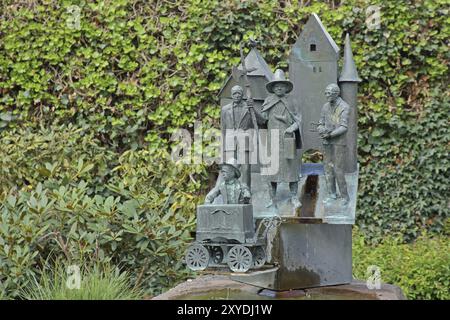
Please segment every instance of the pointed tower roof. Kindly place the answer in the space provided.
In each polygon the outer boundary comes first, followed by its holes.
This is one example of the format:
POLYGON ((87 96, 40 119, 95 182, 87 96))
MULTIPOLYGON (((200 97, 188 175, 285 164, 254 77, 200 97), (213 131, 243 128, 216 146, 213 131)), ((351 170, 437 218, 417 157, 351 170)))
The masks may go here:
POLYGON ((344 57, 343 66, 341 74, 339 80, 339 82, 359 82, 363 81, 359 78, 352 52, 349 34, 347 33, 345 38, 344 57))
MULTIPOLYGON (((248 74, 248 75, 253 76, 265 76, 268 80, 272 80, 273 74, 270 68, 262 57, 258 50, 256 48, 252 48, 248 54, 245 59, 245 63, 247 70, 251 70, 248 74)), ((242 64, 241 63, 237 69, 242 70, 242 64)))
POLYGON ((339 57, 339 48, 325 28, 317 14, 313 13, 309 18, 298 38, 293 48, 292 54, 298 59, 306 61, 326 61, 337 60, 339 57))
POLYGON ((325 28, 323 24, 320 19, 316 13, 313 13, 309 20, 307 24, 312 20, 313 21, 319 25, 327 40, 335 51, 337 53, 340 51, 339 48, 335 42, 325 28))
MULTIPOLYGON (((252 77, 264 77, 268 81, 272 80, 273 76, 273 73, 268 65, 257 49, 253 47, 250 51, 245 58, 245 64, 248 71, 248 76, 252 77)), ((230 80, 232 80, 232 75, 230 75, 225 81, 223 85, 218 94, 218 96, 221 96, 223 92, 230 80)), ((238 67, 238 70, 243 70, 241 62, 238 67)))

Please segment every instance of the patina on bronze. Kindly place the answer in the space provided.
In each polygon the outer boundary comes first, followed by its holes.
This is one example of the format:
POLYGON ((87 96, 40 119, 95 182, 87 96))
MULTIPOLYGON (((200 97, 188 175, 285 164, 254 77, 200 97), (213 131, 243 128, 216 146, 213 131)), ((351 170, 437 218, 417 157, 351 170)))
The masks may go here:
MULTIPOLYGON (((252 113, 253 108, 243 99, 244 89, 239 85, 234 85, 231 90, 231 94, 233 101, 222 108, 221 119, 221 124, 224 156, 226 161, 234 159, 241 165, 240 168, 242 175, 242 182, 246 185, 250 187, 251 181, 250 152, 255 151, 256 145, 254 134, 250 129, 254 129, 257 125, 252 113)), ((248 103, 252 104, 253 100, 248 103)))
POLYGON ((264 219, 258 223, 259 227, 255 228, 252 205, 248 203, 251 199, 250 189, 238 180, 241 174, 235 158, 221 165, 222 182, 206 195, 205 204, 197 207, 197 224, 196 241, 186 250, 185 261, 190 270, 200 271, 210 267, 221 267, 228 266, 232 272, 247 272, 250 268, 257 269, 263 267, 266 262, 266 249, 267 235, 271 229, 277 225, 273 221, 278 219, 278 217, 264 219), (211 203, 220 195, 222 199, 221 203, 211 203))
POLYGON ((197 220, 196 241, 188 248, 185 258, 188 268, 198 271, 211 267, 216 268, 229 267, 232 279, 272 290, 286 290, 351 283, 352 279, 352 237, 351 226, 355 220, 359 168, 357 162, 357 95, 359 79, 348 36, 346 34, 342 72, 338 71, 339 49, 316 14, 312 14, 291 51, 289 62, 289 81, 282 70, 272 72, 253 42, 248 55, 244 58, 244 44, 240 48, 241 63, 233 69, 219 93, 221 104, 221 126, 224 136, 225 163, 221 167, 221 177, 206 197, 205 204, 197 206, 197 220), (267 173, 262 156, 256 165, 250 165, 248 154, 260 148, 273 154, 272 160, 278 161, 278 171, 267 173), (301 163, 301 155, 308 151, 323 152, 324 163, 301 163), (236 143, 242 134, 253 140, 245 144, 236 143), (253 130, 262 133, 256 137, 248 132, 253 130), (242 163, 238 157, 243 151, 246 155, 242 163), (303 122, 312 127, 303 130, 303 122), (230 131, 232 139, 225 140, 230 131))
POLYGON ((290 81, 286 79, 283 71, 279 69, 275 71, 274 79, 265 86, 270 94, 266 99, 262 106, 261 117, 267 122, 268 136, 268 150, 272 149, 270 144, 275 142, 278 146, 278 154, 274 159, 279 162, 279 169, 277 173, 266 177, 270 184, 270 199, 267 205, 268 207, 274 205, 274 200, 276 195, 277 185, 282 182, 289 183, 292 203, 295 209, 301 207, 298 195, 298 187, 300 164, 300 153, 296 151, 301 148, 302 144, 301 135, 301 117, 297 114, 288 94, 293 89, 293 85, 290 81))
POLYGON ((338 198, 336 190, 336 182, 339 187, 340 194, 339 198, 345 206, 349 201, 349 195, 347 190, 347 186, 345 178, 345 159, 347 151, 346 135, 347 131, 350 109, 349 105, 340 97, 340 88, 335 84, 331 84, 326 87, 325 92, 328 102, 323 106, 320 119, 318 124, 317 129, 323 142, 324 149, 325 175, 329 197, 325 201, 335 200, 338 198))
POLYGON ((236 159, 231 159, 225 163, 221 165, 221 172, 223 180, 219 185, 215 187, 210 191, 206 197, 205 202, 207 204, 212 203, 217 196, 221 195, 223 200, 223 204, 248 204, 251 198, 251 194, 248 186, 238 180, 241 174, 236 159))
MULTIPOLYGON (((251 163, 252 161, 250 153, 254 152, 254 163, 258 163, 257 156, 258 140, 259 136, 258 131, 258 123, 262 123, 261 118, 256 116, 253 99, 250 79, 248 74, 259 69, 255 67, 251 67, 247 68, 247 64, 243 51, 245 45, 243 41, 240 45, 241 69, 235 66, 232 71, 233 80, 240 85, 234 85, 231 89, 231 94, 232 102, 224 106, 221 113, 221 123, 223 147, 223 154, 226 161, 232 158, 237 159, 239 164, 241 164, 242 182, 251 188, 251 163), (244 101, 244 94, 247 99, 244 101)), ((249 44, 250 48, 255 49, 257 42, 250 38, 249 44)))

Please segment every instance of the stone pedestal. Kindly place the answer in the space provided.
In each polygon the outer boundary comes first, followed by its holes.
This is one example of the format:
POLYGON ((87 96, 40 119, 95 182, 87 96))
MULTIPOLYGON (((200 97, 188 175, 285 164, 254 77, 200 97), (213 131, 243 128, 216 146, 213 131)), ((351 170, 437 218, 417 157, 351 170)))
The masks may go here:
POLYGON ((293 289, 299 289, 322 286, 327 286, 341 284, 349 284, 352 280, 352 240, 351 225, 336 225, 316 223, 314 219, 305 224, 305 219, 293 218, 284 218, 275 235, 268 238, 267 254, 270 267, 256 271, 238 274, 234 273, 230 274, 231 279, 263 288, 279 291, 293 289))
POLYGON ((157 300, 216 300, 232 299, 237 300, 283 300, 287 299, 292 300, 405 300, 405 297, 399 287, 387 284, 382 284, 380 289, 372 290, 367 288, 365 282, 354 280, 349 284, 345 285, 331 286, 298 290, 280 291, 274 291, 253 286, 230 280, 226 275, 205 275, 192 280, 185 281, 174 288, 152 299, 157 300))

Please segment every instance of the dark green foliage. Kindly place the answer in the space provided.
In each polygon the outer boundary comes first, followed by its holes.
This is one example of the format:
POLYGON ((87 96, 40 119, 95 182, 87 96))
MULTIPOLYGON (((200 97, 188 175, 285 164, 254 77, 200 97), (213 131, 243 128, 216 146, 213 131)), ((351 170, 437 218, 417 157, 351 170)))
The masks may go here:
POLYGON ((202 190, 198 181, 204 180, 204 166, 189 168, 172 162, 164 151, 150 153, 146 150, 135 151, 129 150, 115 159, 98 145, 98 141, 68 127, 58 127, 33 134, 19 130, 11 136, 4 132, 5 141, 16 140, 0 151, 0 159, 14 159, 29 170, 27 184, 23 183, 19 174, 14 170, 10 175, 6 171, 2 186, 3 197, 0 206, 0 291, 6 297, 17 297, 22 289, 41 276, 42 267, 49 258, 65 261, 83 266, 90 262, 109 262, 127 271, 133 284, 144 289, 147 294, 155 294, 170 287, 189 273, 182 261, 186 244, 192 240, 190 233, 195 227, 195 208, 202 190), (28 143, 26 148, 31 156, 29 164, 23 157, 23 146, 28 143), (61 137, 65 139, 48 142, 48 137, 61 137), (6 187, 16 180, 18 185, 10 189, 6 187), (68 164, 58 161, 65 154, 68 164), (46 160, 56 164, 46 169, 46 160), (92 150, 98 150, 97 157, 91 155, 92 150), (71 155, 77 155, 80 160, 76 161, 71 155), (45 161, 38 160, 39 153, 45 161))
POLYGON ((448 116, 450 108, 448 97, 442 96, 443 92, 436 89, 430 92, 431 99, 426 102, 420 115, 415 114, 395 115, 390 119, 369 131, 368 136, 361 139, 362 149, 369 148, 369 152, 364 156, 365 152, 360 152, 362 172, 359 203, 358 208, 358 222, 362 230, 367 236, 376 240, 390 233, 401 235, 407 240, 411 240, 418 236, 424 228, 436 232, 440 232, 449 216, 449 167, 448 148, 450 140, 450 132, 448 122, 448 116))
POLYGON ((60 0, 0 1, 0 135, 2 139, 0 177, 1 216, 0 229, 0 279, 9 296, 17 296, 18 289, 28 282, 31 274, 39 274, 41 261, 52 252, 77 261, 87 255, 123 264, 137 283, 144 283, 150 293, 169 287, 185 275, 180 260, 183 246, 190 240, 188 233, 193 230, 195 205, 209 186, 205 166, 183 167, 167 159, 170 133, 179 128, 192 129, 194 120, 203 120, 205 129, 218 126, 219 110, 216 95, 221 85, 239 59, 239 42, 250 37, 260 39, 259 49, 272 68, 286 68, 289 51, 310 13, 316 12, 341 49, 345 33, 350 33, 355 60, 362 79, 359 101, 359 137, 360 187, 357 222, 367 241, 379 242, 388 232, 410 242, 425 229, 441 234, 448 217, 450 192, 448 186, 449 114, 448 77, 449 48, 446 42, 450 33, 446 0, 404 1, 370 1, 381 6, 381 24, 379 29, 368 30, 366 22, 367 1, 312 1, 308 6, 300 6, 301 1, 224 1, 60 0), (81 10, 80 29, 71 28, 70 5, 78 5, 81 10))

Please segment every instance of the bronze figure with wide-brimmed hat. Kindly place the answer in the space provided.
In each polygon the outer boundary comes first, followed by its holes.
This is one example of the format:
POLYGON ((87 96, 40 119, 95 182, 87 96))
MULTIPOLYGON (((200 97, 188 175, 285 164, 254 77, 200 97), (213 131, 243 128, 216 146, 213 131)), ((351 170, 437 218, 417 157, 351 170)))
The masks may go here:
POLYGON ((283 70, 279 69, 277 69, 274 74, 274 76, 272 80, 266 84, 266 88, 269 93, 274 94, 273 88, 275 84, 284 84, 286 87, 286 93, 288 93, 292 91, 293 87, 293 83, 290 81, 286 79, 285 75, 283 70))
POLYGON ((274 72, 274 78, 266 86, 267 90, 270 94, 265 100, 262 106, 261 116, 267 121, 268 134, 267 145, 269 151, 278 149, 278 153, 274 155, 271 154, 272 159, 279 162, 278 171, 272 174, 267 175, 267 179, 270 184, 270 199, 267 207, 273 206, 278 183, 285 182, 289 183, 291 197, 291 201, 295 209, 301 206, 298 195, 298 186, 300 167, 300 155, 299 150, 302 146, 301 123, 301 118, 296 112, 288 93, 292 91, 293 87, 292 82, 286 79, 283 70, 279 69, 274 72), (278 148, 273 148, 274 142, 278 148))
POLYGON ((212 203, 220 195, 222 196, 223 204, 246 204, 250 203, 251 197, 250 189, 248 187, 245 183, 239 181, 240 173, 239 165, 237 164, 237 160, 232 158, 220 165, 221 170, 221 174, 223 179, 220 183, 209 192, 205 199, 205 203, 212 203))

